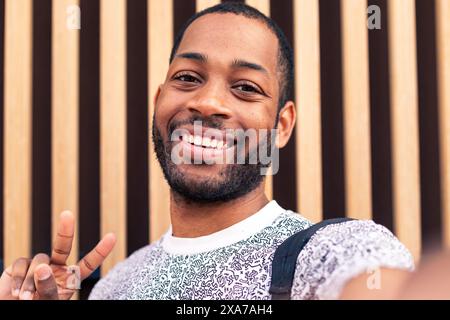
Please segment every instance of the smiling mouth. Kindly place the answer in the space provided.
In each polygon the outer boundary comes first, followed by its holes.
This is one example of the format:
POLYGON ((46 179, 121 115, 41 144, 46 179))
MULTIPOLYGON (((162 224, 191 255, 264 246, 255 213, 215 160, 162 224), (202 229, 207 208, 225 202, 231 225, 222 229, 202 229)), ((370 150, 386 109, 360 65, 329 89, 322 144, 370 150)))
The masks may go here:
POLYGON ((208 137, 204 136, 188 134, 184 134, 180 136, 180 141, 182 141, 190 144, 193 146, 201 147, 207 149, 218 150, 218 151, 227 149, 234 146, 236 142, 234 139, 228 139, 229 141, 225 141, 218 139, 208 137))

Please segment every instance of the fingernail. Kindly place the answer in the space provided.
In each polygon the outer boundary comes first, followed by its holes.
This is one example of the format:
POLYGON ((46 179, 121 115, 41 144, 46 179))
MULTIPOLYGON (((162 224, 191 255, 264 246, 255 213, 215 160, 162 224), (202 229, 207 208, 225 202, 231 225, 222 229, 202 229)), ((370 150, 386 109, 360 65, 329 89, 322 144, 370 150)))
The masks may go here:
POLYGON ((35 272, 37 273, 38 280, 43 281, 49 278, 51 275, 50 269, 46 266, 40 266, 42 267, 38 267, 35 272))
POLYGON ((71 218, 72 214, 70 210, 63 210, 65 211, 61 212, 60 217, 61 218, 65 216, 70 216, 71 218))
POLYGON ((19 297, 20 291, 20 289, 13 289, 12 292, 13 297, 19 297))
POLYGON ((23 300, 32 300, 32 293, 29 291, 25 291, 21 294, 20 299, 23 300))

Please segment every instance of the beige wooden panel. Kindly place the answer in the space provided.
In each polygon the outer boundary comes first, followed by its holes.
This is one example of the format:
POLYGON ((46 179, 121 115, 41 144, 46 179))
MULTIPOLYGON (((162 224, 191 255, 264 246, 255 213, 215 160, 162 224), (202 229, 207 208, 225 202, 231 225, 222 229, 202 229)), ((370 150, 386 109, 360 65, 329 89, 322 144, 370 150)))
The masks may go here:
MULTIPOLYGON (((154 1, 150 0, 148 6, 149 28, 148 32, 149 38, 148 45, 149 43, 149 102, 150 108, 149 121, 151 129, 154 110, 154 106, 153 99, 158 88, 158 86, 164 82, 168 67, 168 63, 172 44, 173 30, 173 4, 172 0, 162 1, 154 1)), ((169 187, 164 179, 162 171, 157 161, 155 153, 153 151, 153 142, 150 141, 149 157, 150 161, 150 240, 153 241, 159 238, 167 229, 170 223, 169 201, 170 197, 169 187)))
POLYGON ((450 1, 446 0, 436 0, 437 36, 437 58, 439 109, 440 131, 441 177, 443 224, 444 245, 446 249, 450 249, 450 1))
POLYGON ((5 266, 9 265, 17 258, 24 256, 30 256, 31 224, 31 131, 32 105, 32 0, 5 0, 5 32, 4 115, 4 224, 4 260, 5 266))
POLYGON ((113 265, 126 257, 126 0, 102 0, 100 9, 101 33, 100 45, 101 55, 100 89, 101 109, 100 108, 101 127, 100 131, 101 137, 101 233, 114 232, 117 237, 117 243, 112 253, 101 267, 104 275, 113 265))
POLYGON ((393 171, 394 213, 395 233, 399 238, 412 252, 416 260, 419 260, 421 250, 420 183, 418 113, 417 74, 416 55, 415 8, 414 0, 391 0, 388 2, 389 28, 388 32, 389 44, 391 99, 392 154, 393 171))
MULTIPOLYGON (((67 10, 72 5, 78 5, 78 0, 53 0, 52 5, 52 113, 52 233, 53 237, 56 231, 60 213, 66 209, 72 211, 78 218, 78 143, 79 71, 79 31, 67 28, 67 22, 71 17, 67 14, 67 10)), ((67 263, 73 264, 78 261, 78 231, 75 235, 71 255, 67 263)), ((76 223, 76 231, 78 230, 78 223, 76 223)))
POLYGON ((343 83, 344 158, 345 162, 345 176, 347 216, 358 219, 372 219, 371 183, 371 160, 370 137, 370 116, 368 50, 367 12, 367 0, 342 0, 341 2, 343 83))
POLYGON ((296 85, 295 90, 297 115, 296 138, 296 171, 298 211, 312 221, 317 222, 322 220, 322 171, 321 148, 321 108, 320 85, 320 45, 319 22, 319 5, 318 0, 296 0, 294 4, 294 25, 295 69, 296 85))
POLYGON ((222 1, 218 0, 196 0, 196 11, 198 12, 203 10, 209 7, 219 4, 222 1))
MULTIPOLYGON (((247 4, 257 9, 267 16, 270 16, 270 0, 246 0, 246 4, 247 4)), ((265 193, 269 199, 270 200, 274 199, 273 198, 273 181, 272 170, 270 169, 267 176, 266 175, 265 184, 265 193)))

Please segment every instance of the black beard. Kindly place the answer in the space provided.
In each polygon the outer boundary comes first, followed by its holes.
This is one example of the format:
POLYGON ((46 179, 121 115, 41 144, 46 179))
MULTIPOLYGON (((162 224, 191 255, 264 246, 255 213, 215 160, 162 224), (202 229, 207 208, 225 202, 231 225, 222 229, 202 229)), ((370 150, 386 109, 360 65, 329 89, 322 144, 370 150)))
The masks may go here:
MULTIPOLYGON (((171 160, 171 148, 170 143, 165 145, 162 135, 155 123, 155 118, 153 118, 152 137, 154 145, 154 150, 163 172, 164 176, 172 190, 185 201, 208 204, 213 203, 225 202, 236 199, 245 195, 254 190, 264 180, 260 170, 270 165, 261 164, 259 158, 256 164, 249 164, 249 154, 246 155, 245 164, 227 164, 223 170, 219 173, 221 179, 207 178, 200 180, 190 182, 171 160)), ((271 150, 271 140, 269 136, 266 142, 268 144, 266 150, 271 150)))

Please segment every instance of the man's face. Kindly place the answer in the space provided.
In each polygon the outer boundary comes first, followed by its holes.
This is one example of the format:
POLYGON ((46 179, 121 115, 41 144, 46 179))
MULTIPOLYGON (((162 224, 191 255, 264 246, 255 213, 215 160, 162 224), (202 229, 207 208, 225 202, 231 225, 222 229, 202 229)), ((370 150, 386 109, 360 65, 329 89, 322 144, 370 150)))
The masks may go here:
MULTIPOLYGON (((165 175, 172 189, 186 198, 195 201, 210 202, 231 200, 249 192, 257 187, 261 182, 263 177, 260 172, 261 164, 232 164, 226 163, 174 164, 171 159, 171 153, 177 145, 194 157, 201 156, 205 159, 222 155, 234 150, 237 154, 236 141, 228 139, 226 132, 233 130, 256 130, 258 140, 256 145, 267 143, 266 139, 259 135, 260 129, 270 130, 274 128, 277 114, 279 91, 279 78, 277 72, 278 42, 276 36, 260 21, 232 14, 209 14, 199 18, 188 27, 168 71, 166 79, 156 97, 153 132, 156 153, 165 175), (171 136, 174 130, 183 130, 189 134, 178 141, 172 141, 171 136), (194 133, 194 121, 202 121, 203 131, 194 133), (200 147, 191 141, 200 138, 209 140, 200 147), (201 134, 208 130, 208 136, 201 134), (211 145, 211 140, 217 140, 211 145)), ((247 156, 255 146, 246 145, 244 152, 247 156)))

